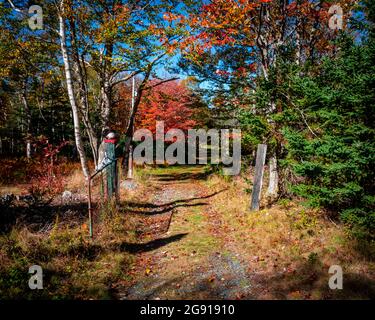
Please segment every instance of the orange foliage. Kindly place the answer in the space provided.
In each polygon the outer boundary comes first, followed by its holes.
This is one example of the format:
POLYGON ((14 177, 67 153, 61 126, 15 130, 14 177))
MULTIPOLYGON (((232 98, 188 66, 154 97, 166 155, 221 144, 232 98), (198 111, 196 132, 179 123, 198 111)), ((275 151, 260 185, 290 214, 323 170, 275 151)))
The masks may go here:
MULTIPOLYGON (((154 134, 155 132, 156 121, 164 121, 165 131, 167 131, 172 128, 180 129, 185 131, 194 127, 197 123, 193 118, 195 112, 193 108, 194 99, 191 92, 183 82, 171 81, 160 85, 153 88, 146 93, 138 109, 138 115, 136 119, 136 129, 145 128, 151 130, 154 134)), ((155 84, 158 81, 152 81, 151 85, 155 84)))
MULTIPOLYGON (((311 0, 291 1, 288 5, 288 1, 254 0, 213 0, 208 4, 202 6, 200 12, 185 18, 181 23, 189 24, 195 32, 194 36, 187 37, 181 47, 189 59, 197 61, 202 60, 202 53, 216 47, 227 46, 249 48, 249 57, 257 55, 260 51, 264 50, 266 57, 258 57, 257 61, 262 63, 267 70, 271 64, 275 50, 289 40, 291 36, 298 34, 302 53, 306 58, 310 57, 313 53, 328 54, 334 49, 330 43, 330 39, 336 35, 337 31, 331 30, 328 26, 330 16, 328 12, 329 8, 333 3, 322 2, 319 6, 311 0)), ((355 4, 356 0, 338 0, 334 3, 340 5, 344 11, 344 19, 349 16, 351 7, 355 4)), ((238 70, 233 74, 241 77, 248 73, 254 72, 254 66, 249 65, 242 69, 238 70)))

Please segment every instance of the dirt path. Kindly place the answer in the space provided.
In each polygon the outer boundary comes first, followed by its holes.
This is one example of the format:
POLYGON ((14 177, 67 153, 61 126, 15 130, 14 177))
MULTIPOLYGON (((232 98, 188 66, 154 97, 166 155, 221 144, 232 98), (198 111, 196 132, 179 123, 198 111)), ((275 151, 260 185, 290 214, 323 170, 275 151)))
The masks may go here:
POLYGON ((248 265, 241 259, 241 255, 235 251, 228 240, 228 232, 223 228, 220 214, 213 211, 212 204, 218 194, 227 190, 211 190, 204 178, 204 173, 201 168, 185 168, 177 170, 167 170, 153 176, 149 181, 156 191, 145 204, 132 204, 133 210, 132 214, 138 217, 138 229, 143 230, 138 236, 143 245, 142 249, 137 253, 137 262, 132 271, 132 280, 130 284, 119 284, 116 289, 116 296, 120 299, 217 299, 256 298, 262 290, 261 286, 255 285, 253 273, 248 272, 248 265))
POLYGON ((342 230, 322 216, 291 201, 275 205, 250 214, 247 209, 249 195, 245 192, 246 184, 240 179, 226 180, 222 177, 206 177, 203 168, 182 166, 149 170, 142 184, 146 189, 138 193, 133 203, 127 203, 126 218, 133 223, 132 230, 138 230, 133 243, 127 244, 126 251, 135 255, 136 259, 131 270, 126 270, 126 278, 111 286, 114 298, 122 299, 353 299, 367 299, 375 296, 375 287, 373 262, 364 259, 362 255, 345 236, 342 230), (334 264, 343 266, 346 271, 344 290, 329 290, 329 267, 334 264))

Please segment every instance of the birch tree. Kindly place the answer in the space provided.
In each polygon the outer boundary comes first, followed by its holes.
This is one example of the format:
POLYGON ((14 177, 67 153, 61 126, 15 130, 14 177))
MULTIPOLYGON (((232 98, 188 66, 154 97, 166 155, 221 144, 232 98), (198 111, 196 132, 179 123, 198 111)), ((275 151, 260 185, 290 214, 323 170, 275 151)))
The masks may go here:
POLYGON ((82 140, 79 113, 73 86, 72 71, 68 53, 66 36, 65 19, 65 4, 64 0, 61 0, 60 7, 58 11, 59 31, 60 41, 65 73, 66 82, 67 90, 68 95, 70 104, 72 108, 72 114, 73 118, 74 132, 76 147, 80 158, 82 170, 85 177, 87 179, 89 178, 90 174, 87 162, 87 158, 85 152, 82 140))
POLYGON ((117 86, 137 75, 141 82, 137 89, 137 94, 133 107, 130 111, 127 126, 121 131, 125 136, 124 164, 127 163, 130 142, 132 138, 134 118, 144 89, 151 78, 158 78, 154 68, 166 62, 167 57, 174 53, 180 39, 185 35, 184 28, 174 28, 172 21, 162 15, 166 12, 171 15, 176 9, 177 3, 181 6, 184 2, 172 1, 153 2, 149 1, 123 1, 115 0, 103 2, 98 0, 84 1, 77 1, 65 0, 65 12, 66 28, 69 39, 69 48, 65 51, 71 64, 70 72, 75 81, 72 90, 76 99, 76 103, 82 123, 89 140, 95 164, 97 164, 98 152, 98 145, 102 137, 103 132, 111 126, 111 116, 116 98, 117 86))

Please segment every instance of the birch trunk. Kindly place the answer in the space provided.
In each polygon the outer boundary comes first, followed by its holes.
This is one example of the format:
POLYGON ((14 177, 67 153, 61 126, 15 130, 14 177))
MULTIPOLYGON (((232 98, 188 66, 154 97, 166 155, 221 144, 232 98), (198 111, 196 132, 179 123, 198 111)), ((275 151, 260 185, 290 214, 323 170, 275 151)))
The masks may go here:
POLYGON ((113 47, 113 43, 110 41, 105 44, 105 52, 101 60, 103 61, 102 68, 102 78, 100 91, 102 104, 101 107, 101 112, 102 130, 108 127, 110 121, 109 121, 112 105, 112 87, 110 81, 112 65, 113 47))
POLYGON ((130 149, 132 142, 134 132, 134 128, 135 116, 142 97, 143 91, 146 84, 150 76, 151 72, 150 66, 144 78, 142 81, 137 90, 133 92, 132 96, 132 104, 129 116, 129 121, 126 130, 125 134, 125 138, 124 155, 122 163, 123 172, 129 175, 130 165, 129 167, 130 157, 130 149))
POLYGON ((130 154, 130 150, 132 142, 133 132, 128 130, 125 135, 124 155, 123 157, 122 164, 123 174, 127 176, 129 176, 129 172, 130 154))
POLYGON ((102 107, 101 111, 102 129, 107 128, 109 123, 109 119, 111 108, 111 101, 109 84, 107 80, 105 80, 101 88, 102 107))
POLYGON ((31 125, 31 114, 29 106, 27 99, 27 79, 26 77, 24 84, 21 97, 22 103, 24 108, 26 128, 26 156, 29 160, 31 157, 31 140, 30 142, 31 136, 31 131, 30 133, 31 125))
POLYGON ((275 154, 274 154, 270 157, 269 162, 269 183, 267 192, 267 196, 273 200, 277 198, 278 194, 278 179, 277 162, 277 158, 275 154))
POLYGON ((74 129, 75 140, 78 153, 80 158, 82 170, 85 177, 87 180, 89 177, 89 171, 83 145, 81 133, 79 116, 78 109, 75 99, 73 85, 71 67, 69 60, 66 39, 65 23, 62 15, 64 11, 64 0, 61 3, 61 13, 59 13, 59 29, 61 45, 61 50, 63 58, 66 80, 68 95, 72 110, 74 129))
POLYGON ((129 179, 133 179, 133 164, 134 166, 133 159, 133 146, 132 143, 129 147, 129 152, 128 167, 127 178, 129 179))
POLYGON ((29 160, 31 157, 31 142, 28 140, 26 143, 26 156, 29 160))
POLYGON ((84 58, 80 59, 79 51, 78 51, 74 21, 73 22, 71 18, 70 22, 71 34, 72 32, 71 40, 73 55, 72 53, 72 58, 75 64, 76 68, 76 74, 78 83, 79 91, 78 90, 79 96, 80 107, 79 109, 83 123, 87 133, 93 156, 95 166, 99 165, 98 164, 98 139, 95 134, 95 131, 92 125, 89 114, 89 104, 87 84, 87 78, 86 71, 83 59, 84 58))

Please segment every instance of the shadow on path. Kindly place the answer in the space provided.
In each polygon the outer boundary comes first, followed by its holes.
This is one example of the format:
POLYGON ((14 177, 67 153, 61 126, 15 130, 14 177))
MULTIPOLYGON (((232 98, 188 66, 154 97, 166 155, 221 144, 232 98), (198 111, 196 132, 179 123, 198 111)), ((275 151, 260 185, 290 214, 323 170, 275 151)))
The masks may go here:
POLYGON ((146 243, 127 243, 125 242, 121 243, 119 247, 120 251, 125 251, 131 253, 139 253, 151 251, 159 248, 168 244, 172 242, 178 241, 185 237, 188 233, 182 233, 180 234, 175 235, 165 238, 161 238, 150 241, 146 243))
POLYGON ((177 173, 157 174, 153 175, 153 178, 160 182, 180 181, 193 180, 206 180, 210 173, 202 172, 185 172, 183 173, 177 173))
POLYGON ((204 202, 198 202, 200 203, 189 204, 185 204, 170 206, 161 206, 162 209, 158 210, 143 211, 141 210, 125 210, 129 213, 137 214, 142 215, 149 215, 149 216, 153 215, 157 215, 167 213, 179 207, 191 207, 208 205, 208 203, 204 202))
POLYGON ((162 214, 170 211, 176 208, 181 207, 190 207, 208 205, 208 203, 204 202, 199 202, 191 204, 189 202, 197 200, 207 199, 212 197, 220 193, 225 191, 227 189, 223 189, 206 196, 196 197, 185 199, 177 200, 170 202, 162 204, 147 203, 125 202, 124 205, 129 208, 139 209, 137 210, 127 210, 127 212, 145 215, 149 215, 162 214), (143 210, 145 209, 160 209, 158 210, 143 210))

